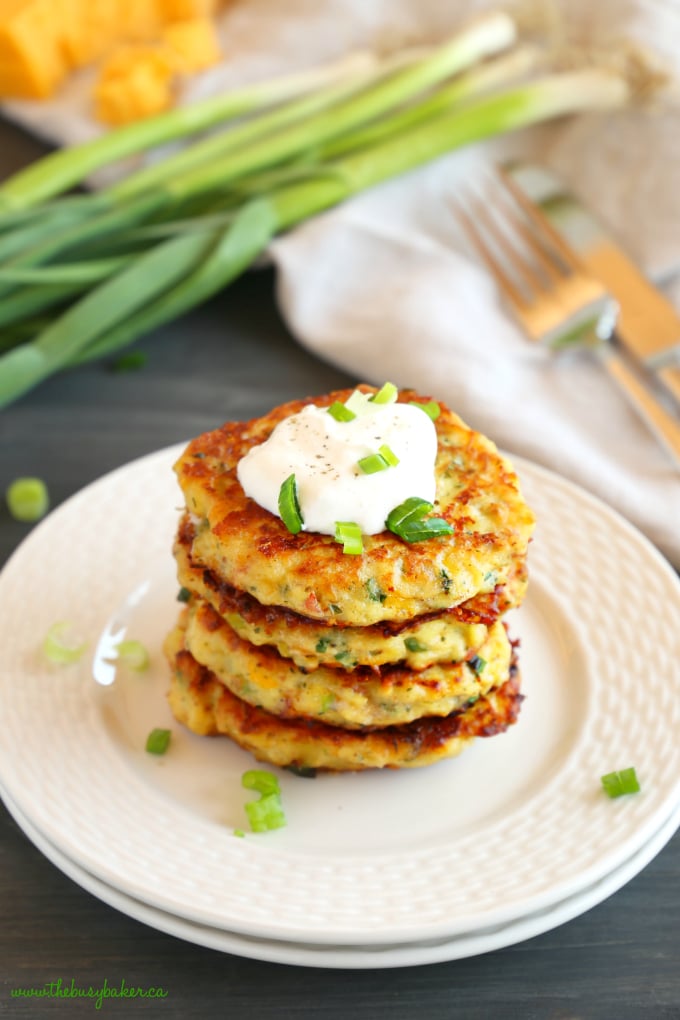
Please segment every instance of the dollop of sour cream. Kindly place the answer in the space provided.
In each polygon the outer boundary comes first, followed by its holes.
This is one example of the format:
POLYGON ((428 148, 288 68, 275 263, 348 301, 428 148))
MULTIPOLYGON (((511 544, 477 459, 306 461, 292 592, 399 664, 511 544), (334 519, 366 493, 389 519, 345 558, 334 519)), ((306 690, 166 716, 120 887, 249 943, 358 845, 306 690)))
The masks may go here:
POLYGON ((437 449, 436 429, 430 417, 416 406, 400 403, 369 405, 351 421, 337 421, 326 409, 310 405, 279 423, 266 441, 250 450, 237 464, 238 478, 246 494, 264 508, 279 517, 278 501, 281 484, 294 473, 304 530, 334 535, 336 522, 350 521, 358 525, 364 535, 382 532, 389 512, 411 496, 434 502, 436 484, 434 468, 437 449), (365 473, 359 466, 359 460, 377 452, 384 443, 399 460, 398 464, 372 474, 365 473))

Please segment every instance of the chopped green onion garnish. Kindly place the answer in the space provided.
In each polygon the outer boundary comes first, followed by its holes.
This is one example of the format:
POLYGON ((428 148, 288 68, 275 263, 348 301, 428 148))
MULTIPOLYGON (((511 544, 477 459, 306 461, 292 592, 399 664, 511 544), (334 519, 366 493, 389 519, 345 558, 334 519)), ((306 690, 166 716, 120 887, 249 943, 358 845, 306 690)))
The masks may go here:
POLYGON ((433 509, 433 504, 419 497, 411 497, 391 510, 386 520, 386 527, 398 534, 397 529, 401 527, 406 521, 419 519, 423 517, 433 509))
POLYGON ((177 597, 177 601, 184 603, 186 603, 190 600, 191 596, 191 592, 185 587, 180 587, 177 597))
POLYGON ((71 624, 67 621, 59 621, 51 626, 43 642, 43 651, 48 660, 53 663, 62 665, 71 664, 79 660, 87 646, 86 642, 77 642, 73 636, 71 624))
POLYGON ((351 555, 360 555, 363 551, 363 545, 361 529, 355 522, 335 522, 335 541, 343 544, 343 553, 351 555))
POLYGON ((386 461, 389 466, 397 466, 399 463, 399 459, 389 446, 384 444, 379 447, 378 454, 386 461))
POLYGON ((440 405, 434 401, 430 401, 426 403, 422 403, 415 401, 408 402, 413 406, 417 407, 424 411, 433 421, 437 419, 441 412, 440 405))
POLYGON ((390 382, 386 382, 376 394, 371 398, 371 402, 378 404, 389 404, 395 402, 398 394, 398 390, 396 386, 390 382))
POLYGON ((233 830, 233 835, 236 837, 240 838, 244 838, 245 837, 245 833, 242 829, 238 828, 237 828, 233 830))
POLYGON ((398 533, 399 537, 410 543, 416 542, 436 537, 444 536, 452 534, 454 529, 448 522, 441 518, 434 517, 420 520, 409 520, 401 527, 398 533))
POLYGON ((371 394, 365 393, 359 390, 355 390, 345 402, 344 406, 357 416, 364 414, 370 410, 371 398, 371 394))
POLYGON ((112 370, 120 373, 139 370, 147 363, 147 355, 141 351, 132 351, 117 358, 111 365, 112 370))
POLYGON ((374 394, 366 393, 356 389, 345 402, 344 407, 348 409, 356 415, 360 415, 365 414, 373 410, 375 404, 382 405, 390 404, 396 401, 398 393, 397 387, 390 383, 386 383, 379 391, 374 394))
POLYGON ((262 770, 248 770, 242 776, 242 786, 247 789, 256 791, 263 795, 281 792, 278 779, 273 773, 262 770))
POLYGON ((338 401, 334 401, 328 408, 328 412, 335 420, 347 422, 356 418, 356 414, 344 404, 338 401))
POLYGON ((148 735, 146 743, 146 751, 151 754, 162 755, 167 751, 171 737, 171 732, 169 729, 155 728, 148 735))
POLYGON ((143 671, 149 666, 149 656, 147 651, 143 644, 136 640, 124 640, 115 646, 116 648, 118 660, 136 671, 143 671))
POLYGON ((299 533, 302 528, 303 521, 298 500, 296 479, 293 473, 282 483, 279 494, 278 503, 279 514, 282 520, 287 529, 293 534, 299 533))
POLYGON ((433 505, 427 501, 417 497, 411 497, 392 510, 386 520, 386 527, 399 537, 408 542, 414 542, 453 533, 453 527, 442 518, 425 518, 425 515, 433 509, 433 505))
POLYGON ((640 787, 634 766, 625 769, 607 774, 601 777, 601 782, 604 789, 610 798, 615 798, 627 794, 639 792, 640 787))
POLYGON ((415 653, 418 652, 424 652, 428 650, 427 646, 423 644, 415 637, 408 637, 404 639, 404 644, 408 651, 415 653))
POLYGON ((271 793, 262 796, 257 800, 246 803, 245 808, 253 832, 263 832, 283 827, 286 823, 285 815, 282 806, 279 793, 271 793))
POLYGON ((30 477, 21 477, 13 481, 6 490, 6 502, 12 517, 21 522, 35 522, 45 515, 49 507, 49 497, 47 487, 41 479, 30 477))
POLYGON ((485 659, 475 654, 468 662, 469 667, 477 674, 479 675, 483 670, 487 664, 485 659))
POLYGON ((399 464, 399 459, 387 444, 382 444, 377 453, 368 455, 360 459, 357 463, 362 472, 369 474, 373 474, 399 464))
POLYGON ((357 462, 358 466, 364 474, 371 474, 385 470, 390 466, 381 454, 375 453, 362 458, 357 462))

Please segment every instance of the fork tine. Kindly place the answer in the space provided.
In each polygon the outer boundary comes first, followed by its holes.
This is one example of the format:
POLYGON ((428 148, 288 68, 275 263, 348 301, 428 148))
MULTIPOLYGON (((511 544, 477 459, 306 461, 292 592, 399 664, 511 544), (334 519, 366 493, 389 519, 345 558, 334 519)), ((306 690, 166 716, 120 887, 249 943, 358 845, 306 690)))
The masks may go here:
POLYGON ((564 264, 573 270, 589 276, 589 272, 573 250, 564 240, 547 217, 519 188, 502 166, 497 166, 496 171, 507 192, 512 195, 516 203, 523 211, 528 220, 532 222, 540 232, 542 237, 549 238, 555 248, 559 252, 564 264))
POLYGON ((571 261, 566 259, 557 246, 551 243, 552 239, 541 228, 540 232, 534 218, 528 219, 524 206, 517 201, 515 194, 504 187, 502 180, 497 180, 494 195, 496 203, 500 200, 505 216, 511 223, 517 234, 540 265, 545 277, 545 282, 548 286, 561 280, 574 271, 575 267, 571 261))
POLYGON ((542 214, 534 212, 530 203, 504 172, 499 170, 498 177, 491 177, 484 186, 482 202, 478 194, 468 195, 463 209, 460 199, 454 203, 458 220, 469 240, 496 281, 502 295, 508 302, 525 331, 532 339, 553 343, 569 337, 574 329, 582 329, 584 324, 598 322, 607 299, 604 288, 579 262, 542 214))
POLYGON ((465 228, 467 234, 477 249, 482 259, 490 270, 504 295, 511 303, 520 309, 526 307, 527 303, 526 299, 516 286, 475 224, 459 202, 455 204, 459 218, 465 228))
POLYGON ((534 267, 525 257, 518 245, 511 239, 507 230, 500 224, 486 206, 485 208, 477 197, 471 197, 469 201, 479 222, 483 225, 487 233, 520 275, 528 287, 528 291, 524 296, 530 298, 532 293, 540 292, 547 281, 541 277, 534 267))

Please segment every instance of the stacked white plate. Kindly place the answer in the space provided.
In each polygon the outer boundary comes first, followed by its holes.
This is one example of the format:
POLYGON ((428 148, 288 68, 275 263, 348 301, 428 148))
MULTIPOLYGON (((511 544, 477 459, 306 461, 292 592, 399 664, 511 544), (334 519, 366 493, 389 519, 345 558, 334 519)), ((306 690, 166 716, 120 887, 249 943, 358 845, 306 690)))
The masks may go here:
POLYGON ((454 959, 506 946, 545 931, 593 907, 637 874, 671 838, 680 821, 680 582, 668 564, 640 534, 606 506, 549 472, 515 458, 525 493, 540 522, 530 552, 531 587, 523 607, 508 616, 512 636, 519 638, 525 699, 518 724, 505 734, 476 742, 462 757, 425 769, 319 776, 312 780, 280 773, 287 826, 272 832, 235 838, 234 829, 247 829, 240 776, 254 761, 224 738, 198 738, 175 723, 164 700, 169 677, 160 647, 177 614, 172 541, 181 501, 171 468, 180 446, 138 460, 84 489, 37 526, 0 574, 3 740, 0 750, 0 790, 7 807, 36 846, 63 871, 97 897, 155 928, 212 948, 265 960, 323 967, 391 967, 454 959), (52 667, 41 652, 43 636, 58 620, 68 620, 89 642, 89 652, 74 666, 52 667), (143 674, 112 664, 113 646, 124 637, 143 641, 153 658, 143 674), (601 790, 600 775, 634 765, 642 791, 612 800, 601 790), (172 729, 171 747, 162 758, 145 753, 146 736, 154 726, 172 729))

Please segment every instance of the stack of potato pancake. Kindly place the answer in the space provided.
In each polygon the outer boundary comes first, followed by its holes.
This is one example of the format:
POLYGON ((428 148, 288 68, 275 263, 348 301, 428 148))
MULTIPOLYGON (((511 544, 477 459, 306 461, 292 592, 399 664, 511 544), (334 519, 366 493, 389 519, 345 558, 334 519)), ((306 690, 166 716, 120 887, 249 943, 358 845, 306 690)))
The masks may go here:
MULTIPOLYGON (((527 588, 526 554, 535 519, 522 497, 515 471, 490 440, 471 429, 441 403, 434 425, 437 435, 435 513, 451 526, 451 534, 409 542, 388 530, 363 537, 363 553, 348 556, 333 536, 302 530, 293 535, 281 519, 247 496, 237 477, 237 465, 250 449, 266 441, 278 424, 310 403, 322 408, 347 401, 353 390, 283 405, 265 416, 245 423, 229 423, 192 441, 174 466, 186 503, 174 546, 179 582, 189 597, 164 647, 173 672, 169 700, 174 716, 197 734, 225 734, 260 760, 297 769, 353 770, 426 765, 458 754, 473 738, 502 732, 517 719, 521 700, 516 648, 508 635, 502 615, 520 604, 527 588)), ((399 402, 428 404, 430 398, 402 390, 399 402)))

